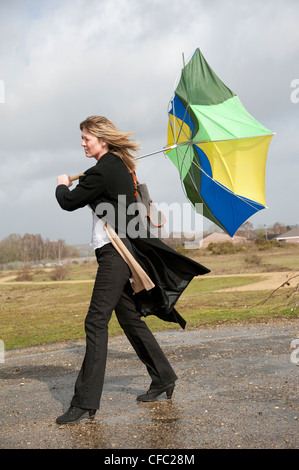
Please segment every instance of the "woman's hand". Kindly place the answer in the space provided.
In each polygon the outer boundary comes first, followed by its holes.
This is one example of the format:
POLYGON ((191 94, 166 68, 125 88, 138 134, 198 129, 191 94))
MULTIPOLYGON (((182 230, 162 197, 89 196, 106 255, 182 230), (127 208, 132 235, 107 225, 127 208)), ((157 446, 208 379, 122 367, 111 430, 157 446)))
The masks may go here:
POLYGON ((72 186, 73 183, 72 182, 70 179, 70 176, 65 174, 64 174, 57 176, 57 185, 58 185, 62 184, 67 186, 68 187, 72 186))

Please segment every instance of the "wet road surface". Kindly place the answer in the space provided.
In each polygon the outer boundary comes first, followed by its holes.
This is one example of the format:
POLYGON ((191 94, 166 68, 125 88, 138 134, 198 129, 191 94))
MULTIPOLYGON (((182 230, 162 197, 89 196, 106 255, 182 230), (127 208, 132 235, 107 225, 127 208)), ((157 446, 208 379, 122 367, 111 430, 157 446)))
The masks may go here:
POLYGON ((299 445, 298 355, 291 342, 299 337, 298 321, 289 322, 272 322, 268 324, 253 324, 245 326, 224 326, 195 330, 159 332, 155 335, 179 377, 172 399, 167 401, 163 395, 154 403, 138 403, 135 396, 147 390, 150 378, 126 338, 121 336, 110 339, 105 384, 100 408, 94 421, 86 419, 72 425, 57 425, 54 420, 67 409, 72 396, 74 383, 84 355, 85 341, 28 348, 5 353, 5 361, 0 367, 0 449, 225 449, 229 448, 254 449, 296 449, 299 445))

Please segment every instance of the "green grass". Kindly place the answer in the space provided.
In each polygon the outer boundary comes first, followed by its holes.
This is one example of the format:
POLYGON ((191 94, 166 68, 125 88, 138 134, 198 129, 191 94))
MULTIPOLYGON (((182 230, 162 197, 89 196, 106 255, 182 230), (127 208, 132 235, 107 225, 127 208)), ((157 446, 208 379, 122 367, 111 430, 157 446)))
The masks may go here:
MULTIPOLYGON (((4 342, 6 350, 41 344, 63 341, 76 340, 84 337, 84 319, 87 312, 92 291, 93 283, 64 284, 59 282, 48 285, 42 285, 37 282, 28 285, 16 284, 0 285, 0 337, 4 342)), ((285 288, 283 297, 274 297, 263 305, 255 306, 267 298, 270 292, 217 292, 218 290, 230 287, 236 287, 258 280, 250 276, 242 277, 234 276, 226 278, 198 278, 193 280, 178 301, 177 308, 187 322, 187 327, 191 328, 228 322, 237 322, 260 321, 269 318, 293 318, 297 316, 293 308, 292 299, 287 297, 293 290, 285 288)), ((152 315, 145 320, 152 330, 180 329, 177 324, 164 322, 152 315)), ((123 333, 113 313, 108 332, 111 336, 123 333)))
MULTIPOLYGON (((298 293, 293 289, 285 288, 267 301, 263 303, 271 293, 266 291, 228 292, 218 292, 219 290, 231 287, 237 287, 258 281, 267 271, 298 271, 299 261, 299 246, 295 245, 271 248, 270 250, 260 251, 252 244, 245 253, 237 253, 226 255, 213 255, 207 250, 191 250, 187 254, 212 270, 211 274, 218 277, 203 276, 192 281, 177 303, 177 309, 187 321, 187 328, 192 328, 229 322, 238 323, 246 323, 254 321, 264 321, 270 318, 297 318, 298 293), (233 277, 220 277, 224 274, 233 274, 233 277), (250 275, 254 273, 259 273, 258 278, 250 275), (253 262, 258 257, 258 263, 253 262), (241 273, 247 276, 237 276, 241 273), (248 260, 253 260, 252 265, 248 260)), ((61 341, 76 340, 85 337, 84 321, 88 308, 93 287, 93 283, 80 282, 75 284, 65 283, 58 281, 45 285, 41 281, 49 281, 51 268, 45 269, 31 269, 32 283, 28 284, 14 283, 0 285, 0 339, 4 341, 6 350, 61 341)), ((69 264, 65 280, 94 280, 97 268, 96 261, 89 263, 69 264)), ((145 319, 152 330, 173 329, 180 329, 177 324, 164 322, 152 316, 145 319)), ((109 327, 109 335, 115 335, 123 333, 113 314, 109 327)), ((13 271, 0 271, 0 279, 17 273, 13 271)))
POLYGON ((207 250, 194 250, 194 255, 191 249, 188 253, 188 256, 192 256, 197 261, 210 268, 213 274, 228 274, 251 273, 256 273, 274 271, 298 270, 299 262, 299 244, 291 244, 280 247, 274 247, 268 250, 262 251, 258 250, 254 244, 249 245, 247 251, 226 255, 214 255, 207 250), (256 255, 259 259, 259 264, 249 264, 245 259, 251 254, 256 255))
MULTIPOLYGON (((96 273, 98 265, 96 261, 92 262, 75 264, 70 263, 65 265, 66 271, 65 280, 91 280, 95 278, 96 273)), ((55 268, 31 268, 29 272, 33 282, 45 282, 51 281, 51 274, 55 268)), ((13 271, 9 273, 13 276, 13 271)))
POLYGON ((59 283, 50 286, 38 285, 1 286, 0 293, 1 308, 0 312, 1 316, 0 335, 5 344, 6 349, 15 348, 32 345, 79 338, 84 334, 82 327, 82 321, 88 307, 92 289, 92 284, 83 284, 76 285, 59 283))

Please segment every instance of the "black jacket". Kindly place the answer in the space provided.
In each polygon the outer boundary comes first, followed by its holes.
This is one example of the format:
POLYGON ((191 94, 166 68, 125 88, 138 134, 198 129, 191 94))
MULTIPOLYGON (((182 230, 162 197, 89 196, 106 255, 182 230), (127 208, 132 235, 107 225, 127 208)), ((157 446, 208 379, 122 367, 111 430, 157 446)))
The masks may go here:
POLYGON ((154 283, 155 287, 149 291, 144 290, 134 295, 135 303, 141 316, 153 314, 164 320, 178 323, 184 328, 186 324, 185 320, 180 316, 174 307, 179 297, 194 276, 206 274, 211 270, 178 253, 166 245, 159 238, 154 238, 147 233, 140 234, 136 237, 124 232, 130 221, 134 219, 134 214, 128 215, 127 210, 130 204, 135 203, 133 178, 120 158, 110 152, 100 158, 96 165, 85 171, 84 176, 79 178, 79 183, 72 191, 63 184, 56 187, 56 197, 62 209, 70 211, 89 205, 97 214, 101 218, 108 221, 116 231, 154 283))

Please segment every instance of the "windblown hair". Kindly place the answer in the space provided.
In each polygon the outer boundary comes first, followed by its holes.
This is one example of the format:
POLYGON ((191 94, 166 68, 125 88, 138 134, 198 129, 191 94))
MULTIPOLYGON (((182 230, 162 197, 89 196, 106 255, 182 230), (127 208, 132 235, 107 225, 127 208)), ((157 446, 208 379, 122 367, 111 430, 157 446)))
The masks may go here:
POLYGON ((128 133, 122 132, 106 117, 94 115, 86 118, 85 120, 80 123, 81 132, 84 129, 98 138, 107 143, 109 151, 121 158, 130 173, 134 172, 137 164, 136 157, 129 152, 137 153, 140 146, 138 142, 129 139, 133 132, 128 133))

